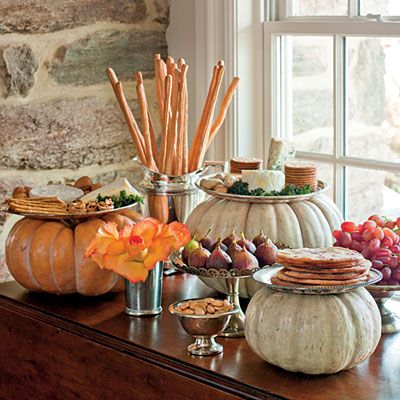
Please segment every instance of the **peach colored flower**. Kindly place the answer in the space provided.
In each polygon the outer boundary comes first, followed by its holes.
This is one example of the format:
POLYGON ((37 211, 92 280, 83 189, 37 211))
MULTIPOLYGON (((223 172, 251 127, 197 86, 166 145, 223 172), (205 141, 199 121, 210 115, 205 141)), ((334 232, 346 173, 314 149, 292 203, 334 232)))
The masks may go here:
POLYGON ((190 233, 186 225, 178 222, 174 222, 167 225, 153 218, 145 218, 137 223, 125 226, 122 230, 118 231, 116 224, 111 222, 99 229, 96 235, 91 241, 85 253, 85 257, 89 257, 94 261, 102 268, 110 269, 128 279, 132 282, 145 281, 148 275, 148 271, 152 270, 157 262, 167 260, 170 254, 186 244, 190 239, 190 233))

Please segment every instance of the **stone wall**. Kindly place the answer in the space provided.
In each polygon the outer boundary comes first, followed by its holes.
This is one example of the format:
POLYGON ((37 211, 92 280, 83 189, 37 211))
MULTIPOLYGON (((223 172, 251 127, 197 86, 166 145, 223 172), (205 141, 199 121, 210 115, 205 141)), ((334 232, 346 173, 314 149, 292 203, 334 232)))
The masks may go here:
MULTIPOLYGON (((169 9, 168 0, 66 0, 59 2, 40 0, 1 0, 0 6, 0 204, 15 186, 42 184, 50 182, 67 182, 83 175, 88 175, 104 182, 112 180, 117 176, 124 176, 134 181, 135 173, 131 159, 135 155, 131 139, 104 72, 106 67, 112 66, 122 81, 131 103, 136 94, 132 79, 136 70, 143 71, 148 99, 153 108, 155 104, 155 90, 153 80, 153 53, 160 53, 166 57, 167 49, 165 34, 169 19, 169 9)), ((0 215, 0 280, 5 277, 4 254, 4 240, 12 221, 8 221, 5 228, 6 215, 0 215)))

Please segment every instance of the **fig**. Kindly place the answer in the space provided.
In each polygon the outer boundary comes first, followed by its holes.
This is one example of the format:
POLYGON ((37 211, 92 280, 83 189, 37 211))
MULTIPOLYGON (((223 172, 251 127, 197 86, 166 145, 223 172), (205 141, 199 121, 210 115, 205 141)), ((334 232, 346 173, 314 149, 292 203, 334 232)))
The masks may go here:
POLYGON ((210 250, 215 243, 216 241, 209 236, 211 229, 209 229, 205 236, 201 239, 200 239, 199 243, 201 244, 204 249, 210 250))
POLYGON ((256 247, 256 248, 262 244, 264 244, 267 239, 267 235, 266 237, 264 233, 262 228, 259 234, 254 238, 252 242, 256 247))
POLYGON ((188 261, 188 263, 190 267, 201 268, 206 268, 207 261, 210 256, 210 252, 206 249, 202 247, 201 243, 200 243, 198 248, 193 251, 190 255, 188 261))
POLYGON ((212 252, 218 247, 216 246, 220 246, 221 250, 224 250, 222 251, 226 252, 228 247, 224 244, 221 242, 221 238, 218 238, 217 243, 216 241, 212 247, 211 246, 210 252, 212 252))
POLYGON ((244 245, 248 251, 252 254, 254 254, 256 247, 253 243, 253 242, 245 238, 243 231, 241 234, 242 238, 236 243, 242 248, 244 245))
POLYGON ((241 252, 242 249, 241 248, 237 243, 236 239, 234 239, 230 245, 227 250, 227 253, 230 257, 233 260, 237 254, 241 252))
POLYGON ((232 264, 232 260, 231 259, 227 253, 221 249, 221 245, 217 243, 217 245, 211 254, 207 261, 206 265, 208 269, 213 268, 218 270, 221 269, 228 269, 230 268, 232 264))
POLYGON ((236 269, 252 269, 256 268, 260 265, 259 264, 256 257, 247 250, 245 245, 243 245, 241 251, 237 254, 233 260, 232 267, 236 269))
POLYGON ((277 262, 277 253, 278 249, 275 245, 270 239, 266 239, 264 243, 258 246, 254 254, 258 261, 260 265, 260 266, 271 265, 277 262))
POLYGON ((188 265, 188 260, 191 253, 199 247, 199 243, 194 239, 191 239, 185 246, 182 252, 182 259, 186 265, 187 263, 188 265))
POLYGON ((228 236, 223 239, 222 243, 228 247, 232 244, 233 241, 238 239, 235 234, 235 232, 233 229, 232 232, 228 236))

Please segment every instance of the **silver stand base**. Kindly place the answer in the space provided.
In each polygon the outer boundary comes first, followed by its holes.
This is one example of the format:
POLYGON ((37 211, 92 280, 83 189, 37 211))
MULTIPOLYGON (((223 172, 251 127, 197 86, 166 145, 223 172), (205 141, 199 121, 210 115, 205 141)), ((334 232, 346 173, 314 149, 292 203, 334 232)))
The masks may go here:
POLYGON ((218 354, 223 352, 223 346, 215 342, 215 336, 195 336, 195 342, 187 347, 188 352, 193 355, 198 356, 210 356, 218 354))

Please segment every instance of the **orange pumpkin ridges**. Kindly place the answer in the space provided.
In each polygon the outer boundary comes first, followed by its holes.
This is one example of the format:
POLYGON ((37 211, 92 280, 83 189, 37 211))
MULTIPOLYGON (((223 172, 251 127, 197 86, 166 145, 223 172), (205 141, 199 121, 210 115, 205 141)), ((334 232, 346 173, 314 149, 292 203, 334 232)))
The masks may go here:
MULTIPOLYGON (((70 228, 59 222, 38 219, 24 218, 16 223, 9 234, 6 243, 6 255, 7 265, 11 274, 18 283, 29 290, 50 292, 59 294, 76 293, 89 296, 101 295, 110 291, 123 291, 123 278, 110 271, 103 270, 90 260, 85 260, 83 256, 87 246, 96 233, 98 228, 109 222, 115 222, 120 230, 127 224, 135 222, 126 216, 117 214, 110 214, 100 219, 94 218, 70 228)), ((136 213, 135 218, 140 218, 136 213)))

